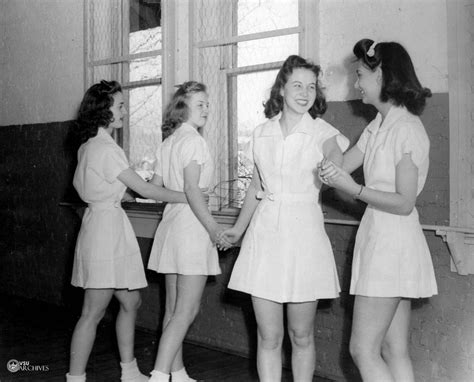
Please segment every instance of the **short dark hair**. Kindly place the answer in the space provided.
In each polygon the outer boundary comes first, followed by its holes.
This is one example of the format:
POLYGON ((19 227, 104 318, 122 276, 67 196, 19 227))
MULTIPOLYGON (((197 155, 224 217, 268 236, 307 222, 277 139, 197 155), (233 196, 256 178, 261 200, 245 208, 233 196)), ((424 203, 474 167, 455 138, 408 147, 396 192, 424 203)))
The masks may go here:
POLYGON ((107 128, 113 120, 113 115, 110 109, 114 102, 113 95, 122 91, 121 85, 115 81, 102 81, 93 85, 86 91, 79 108, 78 116, 76 122, 78 135, 79 135, 81 142, 85 142, 90 138, 96 136, 98 131, 99 127, 103 127, 107 128))
POLYGON ((411 58, 405 48, 400 44, 396 42, 381 42, 374 45, 374 41, 370 39, 362 39, 356 43, 353 49, 354 56, 371 70, 375 70, 380 65, 383 79, 380 100, 383 102, 391 101, 398 106, 405 106, 412 114, 421 115, 424 109, 427 97, 431 97, 431 91, 421 85, 416 74, 411 58))
POLYGON ((313 119, 322 116, 325 112, 327 108, 326 100, 318 81, 319 76, 321 72, 320 66, 314 64, 297 55, 290 55, 285 61, 279 71, 270 92, 270 97, 264 104, 264 113, 267 118, 272 118, 283 110, 283 98, 280 93, 281 89, 285 86, 290 76, 295 69, 306 69, 312 71, 316 77, 316 99, 309 112, 313 119))
POLYGON ((202 92, 207 93, 206 85, 195 81, 188 81, 178 86, 171 100, 167 106, 163 117, 163 121, 161 129, 162 131, 162 140, 164 140, 168 137, 173 134, 176 129, 184 122, 188 119, 189 109, 187 103, 188 98, 193 94, 202 92))

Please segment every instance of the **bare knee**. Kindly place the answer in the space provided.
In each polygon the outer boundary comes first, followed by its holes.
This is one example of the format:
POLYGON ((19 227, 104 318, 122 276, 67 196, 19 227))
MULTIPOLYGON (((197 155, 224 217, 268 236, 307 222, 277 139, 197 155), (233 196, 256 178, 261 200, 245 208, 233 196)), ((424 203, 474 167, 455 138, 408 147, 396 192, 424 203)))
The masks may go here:
POLYGON ((191 325, 193 321, 194 321, 198 314, 200 309, 200 304, 196 304, 196 305, 185 307, 186 308, 176 309, 170 316, 169 320, 176 321, 178 321, 186 325, 191 325))
POLYGON ((310 329, 312 328, 305 329, 301 329, 289 328, 289 336, 293 347, 302 348, 307 348, 313 345, 314 341, 313 330, 310 329))
POLYGON ((404 343, 399 343, 395 344, 388 341, 384 341, 382 345, 381 353, 383 358, 386 360, 393 359, 402 359, 409 358, 409 355, 408 344, 404 343))
POLYGON ((258 334, 259 346, 267 350, 273 350, 281 348, 283 340, 283 332, 278 330, 266 330, 262 331, 259 327, 258 334))
POLYGON ((98 308, 86 306, 84 306, 82 311, 81 314, 80 320, 84 322, 93 323, 91 324, 97 325, 101 321, 105 314, 106 310, 106 308, 98 308))
POLYGON ((360 341, 356 339, 352 338, 351 338, 349 346, 349 351, 353 359, 356 363, 365 357, 369 354, 369 351, 367 347, 360 341))
POLYGON ((132 312, 137 311, 139 307, 140 307, 142 302, 141 296, 139 293, 135 293, 127 296, 127 298, 123 298, 119 299, 120 307, 121 311, 132 312))

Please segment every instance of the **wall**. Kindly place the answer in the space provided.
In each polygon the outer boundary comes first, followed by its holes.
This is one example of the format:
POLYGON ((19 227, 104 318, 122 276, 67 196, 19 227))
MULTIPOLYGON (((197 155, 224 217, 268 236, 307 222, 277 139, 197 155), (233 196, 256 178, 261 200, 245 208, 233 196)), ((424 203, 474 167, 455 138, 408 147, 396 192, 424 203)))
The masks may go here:
POLYGON ((337 101, 360 98, 353 86, 355 80, 353 68, 350 64, 352 60, 352 48, 357 41, 363 38, 369 38, 376 41, 394 41, 402 43, 410 54, 421 82, 435 93, 447 92, 448 87, 447 78, 447 45, 446 0, 382 0, 378 1, 366 0, 320 0, 320 62, 325 74, 325 80, 328 85, 328 100, 337 101))
POLYGON ((2 30, 1 39, 0 80, 2 96, 2 104, 0 108, 0 126, 14 125, 62 121, 75 118, 76 109, 84 93, 83 74, 83 0, 13 0, 0 0, 0 22, 2 30))
POLYGON ((77 142, 71 139, 72 122, 83 93, 83 0, 45 0, 39 1, 17 0, 0 0, 1 49, 0 70, 1 97, 0 112, 0 216, 3 225, 0 234, 0 291, 18 296, 29 297, 56 304, 71 305, 78 292, 68 286, 71 271, 74 243, 80 223, 72 210, 60 207, 59 203, 67 198, 76 196, 71 184, 76 161, 77 142))
MULTIPOLYGON (((64 198, 75 197, 70 184, 75 163, 76 142, 70 139, 71 121, 83 92, 82 29, 82 1, 76 0, 0 0, 1 14, 0 77, 2 92, 0 112, 0 215, 3 225, 0 236, 0 293, 33 298, 79 310, 82 293, 69 285, 74 244, 80 220, 72 211, 58 205, 64 198)), ((354 141, 373 111, 352 100, 356 95, 351 92, 350 67, 346 57, 356 39, 373 35, 378 39, 395 38, 406 44, 413 57, 423 83, 435 92, 423 117, 431 140, 431 168, 427 184, 418 205, 423 222, 446 225, 448 217, 448 98, 447 91, 445 2, 438 0, 387 0, 381 1, 321 0, 321 62, 333 90, 326 119, 341 129, 354 141)), ((474 339, 473 315, 474 311, 474 276, 459 276, 449 270, 449 253, 445 243, 431 231, 425 232, 433 257, 440 293, 433 298, 414 302, 411 332, 411 349, 418 381, 467 381, 473 379, 474 339)), ((210 280, 206 288, 201 311, 188 336, 188 340, 252 357, 255 350, 255 323, 248 296, 229 291, 226 287, 231 269, 237 255, 235 250, 221 255, 223 274, 210 280)), ((321 302, 316 323, 316 337, 318 349, 317 373, 351 381, 357 380, 357 372, 347 352, 353 298, 347 295, 352 248, 355 234, 355 227, 327 225, 327 230, 333 244, 343 291, 340 299, 321 302)), ((144 303, 140 311, 138 325, 155 331, 160 322, 163 294, 162 277, 147 272, 150 286, 143 291, 144 303)), ((356 218, 361 214, 361 205, 342 209, 338 199, 331 195, 326 200, 326 209, 343 217, 356 218)), ((140 239, 144 260, 148 256, 151 240, 140 239)))

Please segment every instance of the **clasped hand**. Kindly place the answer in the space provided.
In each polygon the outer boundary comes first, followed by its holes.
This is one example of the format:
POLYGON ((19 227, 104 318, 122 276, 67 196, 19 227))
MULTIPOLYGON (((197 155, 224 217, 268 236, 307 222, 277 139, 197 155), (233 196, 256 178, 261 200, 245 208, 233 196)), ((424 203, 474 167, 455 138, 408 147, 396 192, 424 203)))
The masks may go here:
POLYGON ((336 188, 351 194, 353 191, 353 189, 358 187, 357 183, 354 181, 350 174, 346 171, 331 161, 325 158, 318 164, 318 174, 321 181, 331 187, 336 188))
POLYGON ((220 231, 217 236, 216 244, 219 249, 222 250, 226 250, 234 246, 239 240, 241 236, 241 234, 233 227, 228 229, 220 231))

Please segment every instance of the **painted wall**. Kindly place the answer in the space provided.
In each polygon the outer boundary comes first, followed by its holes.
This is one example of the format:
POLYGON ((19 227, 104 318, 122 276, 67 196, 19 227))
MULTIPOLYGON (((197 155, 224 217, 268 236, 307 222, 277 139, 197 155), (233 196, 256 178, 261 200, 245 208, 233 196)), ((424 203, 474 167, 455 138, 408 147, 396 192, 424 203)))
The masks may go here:
POLYGON ((0 0, 1 49, 0 54, 0 79, 2 99, 0 107, 0 125, 52 122, 70 120, 74 118, 79 103, 84 92, 83 77, 83 0, 0 0))
POLYGON ((360 98, 353 86, 355 80, 352 62, 352 48, 357 41, 363 38, 369 38, 376 41, 395 41, 401 43, 408 51, 412 59, 421 83, 431 89, 433 93, 447 92, 447 31, 446 0, 320 0, 320 62, 325 74, 325 80, 328 86, 328 99, 333 101, 360 98))

